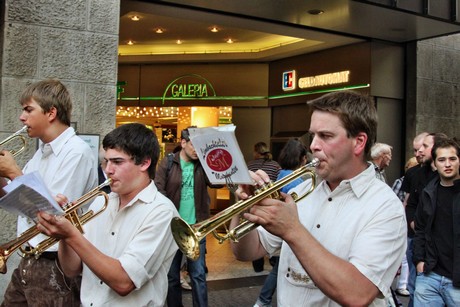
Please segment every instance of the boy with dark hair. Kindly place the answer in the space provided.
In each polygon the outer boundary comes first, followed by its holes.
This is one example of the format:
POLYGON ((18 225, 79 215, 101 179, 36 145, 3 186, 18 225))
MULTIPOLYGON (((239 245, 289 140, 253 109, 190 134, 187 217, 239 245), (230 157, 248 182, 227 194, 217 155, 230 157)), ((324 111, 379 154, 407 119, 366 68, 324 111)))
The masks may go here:
MULTIPOLYGON (((159 155, 159 145, 155 134, 142 124, 126 124, 115 129, 104 137, 103 146, 107 165, 105 171, 112 182, 107 209, 85 225, 85 234, 81 234, 67 219, 40 213, 38 229, 48 235, 61 239, 59 249, 59 259, 63 260, 62 267, 66 275, 71 276, 82 274, 82 283, 81 298, 83 306, 101 306, 106 305, 129 306, 164 306, 167 292, 167 273, 177 248, 172 236, 169 225, 172 218, 179 215, 172 202, 158 191, 153 181, 156 165, 159 155)), ((96 199, 90 208, 96 212, 102 204, 96 199)))

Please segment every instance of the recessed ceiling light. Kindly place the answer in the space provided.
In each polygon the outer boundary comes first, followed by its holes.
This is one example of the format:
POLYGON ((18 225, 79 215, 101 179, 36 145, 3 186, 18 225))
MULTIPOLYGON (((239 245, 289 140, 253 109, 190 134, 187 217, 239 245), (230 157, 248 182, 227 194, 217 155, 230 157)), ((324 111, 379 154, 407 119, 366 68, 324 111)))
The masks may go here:
POLYGON ((133 15, 132 17, 131 15, 131 20, 134 21, 139 21, 140 19, 141 18, 137 15, 133 15))
POLYGON ((134 41, 130 40, 126 43, 129 45, 134 45, 134 41))
POLYGON ((184 42, 182 40, 178 39, 177 41, 176 39, 176 44, 181 44, 184 42))
POLYGON ((230 38, 229 38, 225 41, 228 43, 234 43, 234 41, 230 38))
POLYGON ((307 12, 312 15, 320 15, 324 13, 324 11, 319 9, 311 9, 313 10, 308 10, 307 12))
POLYGON ((160 34, 161 34, 165 31, 161 28, 157 28, 156 30, 155 28, 155 33, 160 34))
POLYGON ((210 28, 210 31, 215 33, 219 32, 219 29, 215 26, 214 26, 210 28))

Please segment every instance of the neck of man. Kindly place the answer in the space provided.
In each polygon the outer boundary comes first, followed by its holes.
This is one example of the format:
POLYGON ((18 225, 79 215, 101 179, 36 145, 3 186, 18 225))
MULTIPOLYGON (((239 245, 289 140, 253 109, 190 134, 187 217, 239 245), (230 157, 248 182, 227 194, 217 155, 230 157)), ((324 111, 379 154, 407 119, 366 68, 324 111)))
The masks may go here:
POLYGON ((458 174, 454 177, 449 178, 442 176, 440 176, 440 185, 446 187, 453 186, 455 181, 459 179, 460 179, 460 174, 458 174))
POLYGON ((53 141, 63 133, 69 126, 66 125, 62 123, 56 121, 53 125, 49 126, 44 134, 40 138, 41 141, 46 144, 51 142, 53 141))
POLYGON ((180 152, 180 157, 183 161, 187 162, 191 162, 192 160, 187 154, 183 148, 180 152))

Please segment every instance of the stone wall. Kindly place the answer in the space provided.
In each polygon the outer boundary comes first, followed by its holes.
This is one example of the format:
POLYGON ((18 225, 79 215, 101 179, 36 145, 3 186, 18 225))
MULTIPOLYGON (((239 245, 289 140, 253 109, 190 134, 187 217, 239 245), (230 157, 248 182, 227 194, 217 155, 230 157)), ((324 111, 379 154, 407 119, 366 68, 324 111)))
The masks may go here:
MULTIPOLYGON (((18 118, 21 111, 18 98, 22 90, 30 83, 47 78, 58 78, 69 88, 73 101, 72 122, 76 123, 77 133, 88 134, 98 134, 102 137, 115 127, 117 66, 120 0, 71 0, 51 1, 29 0, 6 0, 1 3, 0 70, 0 135, 2 139, 22 126, 18 118)), ((8 241, 16 237, 16 217, 0 209, 0 242, 8 241)), ((29 140, 27 152, 18 157, 18 162, 22 167, 37 148, 37 140, 29 140)), ((10 278, 9 274, 0 276, 0 292, 1 298, 10 278)), ((8 274, 17 266, 17 255, 8 260, 8 274)))
POLYGON ((448 36, 422 41, 417 44, 417 99, 418 111, 416 115, 416 124, 419 131, 439 132, 443 132, 450 136, 460 136, 460 124, 459 120, 460 108, 460 34, 448 36))

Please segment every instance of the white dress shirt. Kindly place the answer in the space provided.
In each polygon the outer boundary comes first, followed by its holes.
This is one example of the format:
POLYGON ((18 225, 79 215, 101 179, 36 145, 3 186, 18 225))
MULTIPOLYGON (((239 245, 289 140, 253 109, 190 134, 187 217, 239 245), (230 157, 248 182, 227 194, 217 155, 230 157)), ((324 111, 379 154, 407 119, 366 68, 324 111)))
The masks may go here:
MULTIPOLYGON (((180 216, 172 202, 159 192, 153 182, 143 190, 126 206, 119 211, 119 199, 116 193, 110 193, 108 207, 98 216, 84 225, 85 237, 97 248, 103 253, 120 261, 121 265, 133 282, 136 288, 129 294, 123 297, 119 295, 99 279, 87 266, 83 264, 81 298, 82 306, 164 306, 167 294, 168 282, 167 274, 175 254, 178 248, 173 238, 170 226, 171 218, 180 216)), ((101 205, 99 198, 90 206, 90 210, 97 210, 101 205)))
MULTIPOLYGON (((365 171, 350 180, 344 180, 334 191, 330 190, 326 182, 322 181, 311 194, 298 203, 298 211, 301 222, 310 233, 331 253, 351 263, 378 288, 383 295, 378 296, 370 306, 385 306, 384 296, 388 295, 393 280, 406 250, 406 224, 404 211, 399 200, 389 186, 376 178, 374 167, 370 165, 365 171)), ((327 297, 313 282, 288 245, 279 238, 270 234, 263 227, 258 227, 261 242, 268 253, 273 253, 281 247, 277 286, 278 306, 340 306, 335 302, 327 297)), ((292 190, 301 195, 310 181, 298 186, 292 190)))
MULTIPOLYGON (((97 186, 98 175, 95 166, 95 158, 88 144, 76 135, 73 128, 69 127, 54 140, 50 143, 44 144, 40 142, 39 148, 35 153, 31 160, 27 163, 23 169, 24 174, 38 171, 48 189, 53 197, 58 194, 63 194, 71 201, 75 200, 92 189, 97 186)), ((35 225, 31 220, 20 216, 18 219, 18 224, 17 231, 19 235, 31 227, 35 225)), ((29 241, 30 246, 35 246, 40 242, 47 237, 42 234, 29 241)), ((57 244, 48 249, 48 251, 57 251, 57 244)))

